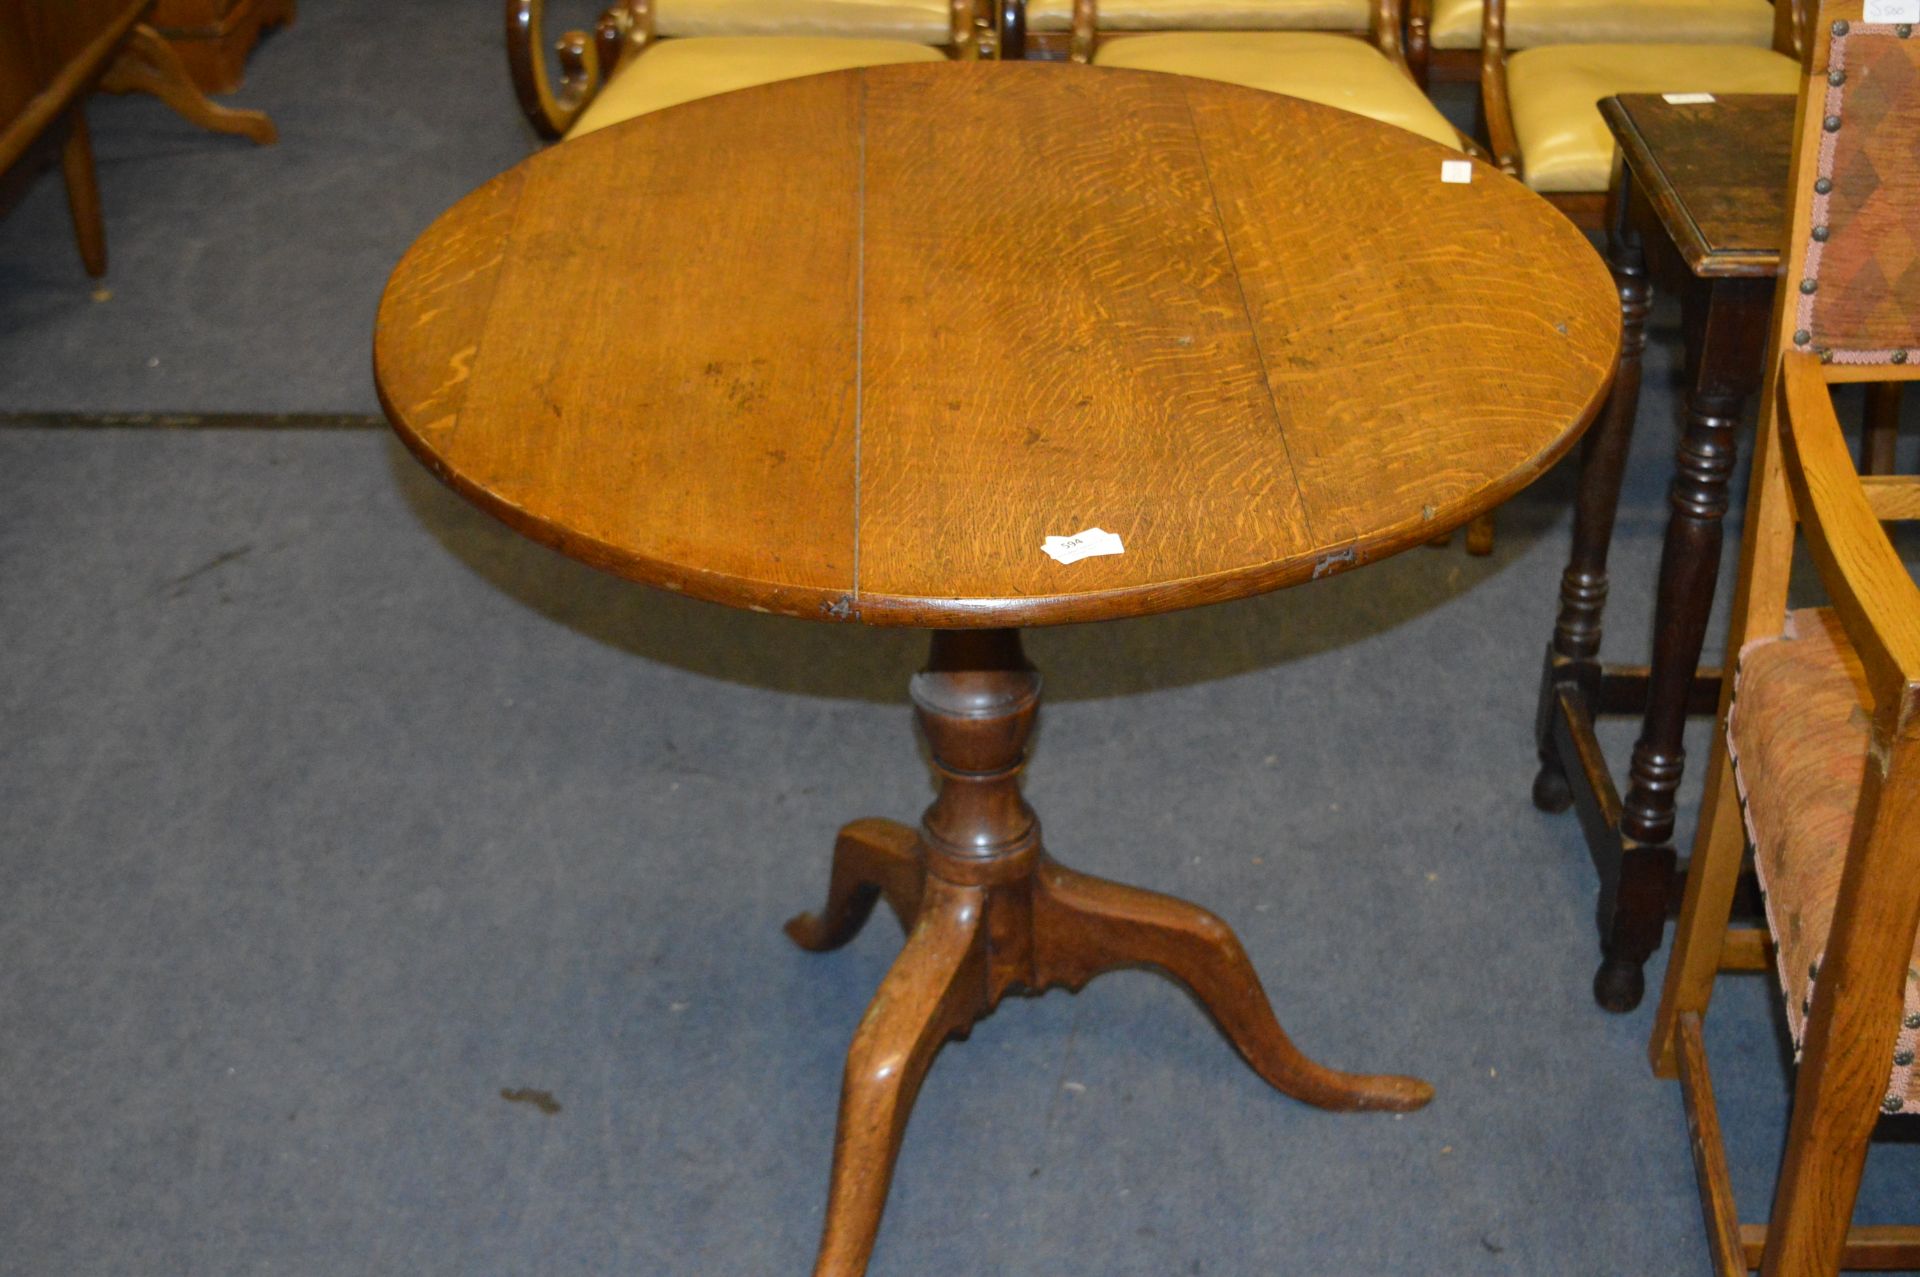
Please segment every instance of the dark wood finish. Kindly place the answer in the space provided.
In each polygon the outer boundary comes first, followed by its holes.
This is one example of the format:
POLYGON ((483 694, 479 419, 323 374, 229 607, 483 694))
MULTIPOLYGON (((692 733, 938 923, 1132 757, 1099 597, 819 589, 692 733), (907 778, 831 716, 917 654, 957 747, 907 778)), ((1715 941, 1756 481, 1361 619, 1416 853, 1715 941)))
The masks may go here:
POLYGON ((1347 113, 1224 84, 1113 70, 1003 63, 876 68, 704 100, 572 142, 585 156, 538 155, 439 220, 396 271, 377 327, 377 380, 402 438, 462 491, 526 533, 630 578, 742 606, 882 624, 967 627, 1091 620, 1237 597, 1352 568, 1453 528, 1534 479, 1575 440, 1611 373, 1619 333, 1604 271, 1584 240, 1531 194, 1481 165, 1471 186, 1439 183, 1443 147, 1347 113), (1122 534, 1127 553, 1061 567, 1040 553, 1042 539, 1097 525, 1122 534), (1440 273, 1402 242, 1406 225, 1448 245, 1457 268, 1440 273), (578 474, 570 458, 603 449, 623 462, 578 474), (1454 342, 1463 323, 1501 333, 1498 343, 1454 342), (617 201, 622 218, 580 219, 577 210, 617 201))
MULTIPOLYGON (((1643 717, 1624 799, 1589 804, 1582 810, 1611 812, 1609 820, 1584 827, 1602 884, 1598 918, 1603 953, 1594 996, 1609 1011, 1630 1011, 1644 996, 1643 964, 1657 948, 1678 894, 1680 861, 1674 839, 1675 794, 1686 768, 1683 741, 1686 718, 1714 711, 1700 696, 1699 661, 1718 577, 1729 485, 1736 459, 1735 431, 1745 402, 1757 386, 1785 215, 1794 100, 1777 95, 1726 95, 1709 104, 1670 104, 1657 94, 1604 99, 1600 110, 1619 139, 1608 254, 1621 294, 1625 332, 1621 370, 1601 426, 1588 436, 1578 491, 1574 540, 1541 693, 1538 726, 1542 766, 1535 783, 1535 802, 1545 810, 1563 810, 1576 800, 1568 784, 1592 789, 1608 768, 1596 744, 1569 751, 1556 742, 1563 727, 1589 733, 1595 717, 1624 712, 1643 717), (1601 620, 1607 589, 1605 561, 1625 456, 1638 412, 1639 368, 1651 277, 1681 293, 1688 386, 1656 596, 1652 657, 1641 701, 1601 705, 1594 691, 1620 668, 1599 663, 1601 620), (1567 716, 1566 687, 1584 702, 1577 728, 1567 716), (1596 766, 1570 766, 1575 754, 1596 766)), ((1898 412, 1898 387, 1876 391, 1879 449, 1890 463, 1892 418, 1898 412)))
POLYGON ((149 20, 163 37, 174 46, 195 85, 206 94, 230 93, 242 87, 247 57, 266 29, 291 24, 296 16, 296 0, 156 0, 149 20))
POLYGON ((191 121, 219 131, 240 132, 260 141, 273 141, 272 125, 262 113, 229 111, 212 105, 191 85, 172 50, 140 19, 153 0, 73 0, 55 5, 22 0, 0 0, 0 171, 12 166, 35 141, 54 128, 61 128, 61 164, 81 258, 90 275, 104 274, 107 260, 100 196, 81 99, 96 87, 111 92, 142 91, 155 93, 191 121))
MULTIPOLYGON (((1867 748, 1819 974, 1809 1001, 1786 1146, 1768 1225, 1741 1233, 1742 1263, 1757 1263, 1764 1277, 1832 1272, 1844 1265, 1910 1267, 1920 1256, 1920 1228, 1850 1230, 1860 1177, 1887 1092, 1920 909, 1920 594, 1879 520, 1887 513, 1920 511, 1920 480, 1882 478, 1870 488, 1857 473, 1834 414, 1831 385, 1850 380, 1907 381, 1920 374, 1907 361, 1906 349, 1920 344, 1919 313, 1871 263, 1881 249, 1906 252, 1920 167, 1920 51, 1905 28, 1863 24, 1861 0, 1835 0, 1819 14, 1798 109, 1782 278, 1808 283, 1775 296, 1740 568, 1726 650, 1781 632, 1796 541, 1801 535, 1865 679, 1858 711, 1867 717, 1867 748), (1848 223, 1848 200, 1863 189, 1884 192, 1885 223, 1848 223)), ((1691 1062, 1718 973, 1747 841, 1742 801, 1724 734, 1733 688, 1723 692, 1701 821, 1648 1055, 1656 1073, 1703 1075, 1691 1062)), ((1682 1082, 1690 1106, 1711 1108, 1711 1090, 1682 1082)), ((1770 778, 1749 773, 1743 786, 1755 798, 1770 778)))
POLYGON ((1192 992, 1256 1073, 1285 1094, 1326 1109, 1408 1111, 1426 1105, 1433 1089, 1418 1078, 1346 1074, 1315 1063, 1295 1047, 1274 1016, 1252 964, 1227 924, 1198 907, 1155 893, 1077 874, 1044 853, 1037 817, 1021 796, 1019 778, 1040 700, 1040 678, 1025 662, 1015 630, 936 631, 927 670, 913 679, 911 693, 940 787, 918 830, 878 819, 855 822, 840 831, 824 910, 792 919, 787 933, 804 948, 826 951, 852 939, 879 898, 885 898, 908 933, 907 942, 856 1033, 846 1067, 826 1223, 816 1273, 824 1277, 861 1274, 872 1248, 911 1104, 935 1053, 948 1038, 963 1037, 1010 992, 1037 994, 1056 986, 1077 990, 1098 974, 1121 967, 1155 966, 1192 992))
POLYGON ((884 898, 909 934, 850 1048, 818 1275, 855 1277, 865 1268, 914 1096, 936 1051, 1013 992, 1077 986, 1114 966, 1155 965, 1192 990, 1257 1073, 1285 1094, 1328 1108, 1416 1109, 1432 1094, 1417 1078, 1339 1073, 1309 1060, 1287 1039, 1232 931, 1197 906, 1077 874, 1049 859, 1018 783, 1040 695, 1013 626, 1163 612, 1350 569, 1466 521, 1538 474, 1574 440, 1603 397, 1619 344, 1609 278, 1577 231, 1525 190, 1482 165, 1466 187, 1438 181, 1445 148, 1348 113, 1214 82, 1068 66, 976 62, 872 68, 782 82, 664 110, 543 152, 469 196, 422 237, 389 281, 375 341, 377 383, 397 432, 437 475, 512 526, 577 558, 640 581, 742 606, 824 619, 935 628, 930 664, 910 688, 939 782, 919 829, 865 819, 840 831, 823 910, 787 927, 809 949, 844 944, 884 898), (1124 536, 1126 553, 1063 566, 1041 554, 1042 539, 1097 524, 1124 536), (1445 247, 1446 271, 1403 249, 1405 226, 1445 247))

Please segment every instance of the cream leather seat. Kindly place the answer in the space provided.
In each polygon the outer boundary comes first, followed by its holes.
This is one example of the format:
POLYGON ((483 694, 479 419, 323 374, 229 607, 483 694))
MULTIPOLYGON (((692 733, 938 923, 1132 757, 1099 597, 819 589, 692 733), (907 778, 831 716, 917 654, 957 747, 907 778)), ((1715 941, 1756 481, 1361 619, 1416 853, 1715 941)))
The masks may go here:
MULTIPOLYGON (((1075 32, 1074 55, 1098 65, 1197 76, 1292 96, 1365 115, 1459 150, 1462 137, 1416 86, 1402 65, 1381 51, 1380 32, 1372 32, 1374 42, 1334 33, 1369 30, 1372 19, 1369 3, 1343 0, 1098 0, 1092 7, 1092 29, 1075 32), (1148 34, 1119 34, 1105 41, 1094 38, 1104 31, 1148 34)), ((1029 0, 1029 30, 1039 22, 1056 23, 1073 18, 1073 0, 1029 0)), ((1397 51, 1398 3, 1391 3, 1383 17, 1394 37, 1384 45, 1397 51)))
POLYGON ((542 29, 543 0, 507 0, 510 63, 523 109, 543 136, 574 138, 643 114, 707 96, 778 81, 851 68, 974 55, 976 0, 617 0, 601 20, 599 33, 570 32, 560 43, 564 77, 557 93, 541 52, 551 47, 542 29))
POLYGON ((1162 71, 1224 81, 1279 93, 1365 115, 1457 149, 1461 146, 1457 131, 1408 78, 1372 45, 1351 37, 1331 34, 1254 32, 1227 37, 1212 33, 1174 33, 1132 36, 1105 44, 1093 58, 1096 65, 1162 71))
POLYGON ((946 57, 938 48, 895 40, 812 37, 750 36, 707 36, 661 40, 620 68, 565 135, 569 140, 643 114, 695 99, 786 79, 857 67, 916 61, 943 61, 946 57))
MULTIPOLYGON (((1767 47, 1771 41, 1775 13, 1768 0, 1519 0, 1506 6, 1506 45, 1513 50, 1548 44, 1661 42, 1675 44, 1729 43, 1767 47)), ((1429 43, 1436 49, 1478 49, 1481 41, 1482 0, 1433 0, 1429 43)))
POLYGON ((1605 191, 1610 183, 1614 140, 1596 106, 1602 98, 1624 93, 1698 92, 1717 93, 1796 93, 1800 68, 1794 59, 1761 47, 1698 45, 1576 44, 1527 49, 1508 59, 1507 78, 1514 130, 1520 149, 1521 177, 1531 189, 1543 193, 1605 191))
POLYGON ((1767 46, 1781 38, 1775 11, 1763 0, 1488 0, 1487 26, 1498 39, 1488 52, 1481 85, 1486 122, 1498 161, 1536 191, 1548 196, 1584 226, 1599 226, 1602 196, 1611 181, 1614 140, 1597 106, 1601 99, 1624 93, 1795 94, 1801 81, 1798 59, 1767 46))

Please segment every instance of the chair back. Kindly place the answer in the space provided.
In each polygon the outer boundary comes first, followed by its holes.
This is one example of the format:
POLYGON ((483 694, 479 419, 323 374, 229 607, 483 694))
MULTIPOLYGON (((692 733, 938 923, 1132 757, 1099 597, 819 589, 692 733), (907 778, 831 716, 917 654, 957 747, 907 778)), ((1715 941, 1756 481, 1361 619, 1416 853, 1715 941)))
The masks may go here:
MULTIPOLYGON (((1124 18, 1106 25, 1131 32, 1197 30, 1227 31, 1282 30, 1355 33, 1355 24, 1348 15, 1359 8, 1328 0, 1168 0, 1160 6, 1149 0, 1107 0, 1109 9, 1126 13, 1124 18)), ((1098 34, 1103 30, 1101 0, 1011 0, 1022 13, 1021 26, 1039 30, 1027 21, 1042 11, 1061 10, 1071 3, 1071 58, 1077 61, 1090 61, 1098 34)), ((1403 0, 1364 0, 1367 34, 1374 45, 1404 66, 1401 42, 1403 0)))

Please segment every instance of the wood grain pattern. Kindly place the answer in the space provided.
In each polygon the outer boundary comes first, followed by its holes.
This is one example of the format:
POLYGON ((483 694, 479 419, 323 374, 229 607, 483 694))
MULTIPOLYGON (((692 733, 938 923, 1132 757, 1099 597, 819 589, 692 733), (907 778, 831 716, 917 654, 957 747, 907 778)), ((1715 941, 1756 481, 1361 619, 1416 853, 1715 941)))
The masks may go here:
POLYGON ((397 430, 454 486, 527 533, 611 571, 731 604, 880 624, 967 627, 1054 623, 1162 611, 1288 585, 1420 544, 1504 499, 1562 455, 1598 406, 1618 352, 1618 318, 1608 274, 1583 240, 1536 197, 1482 165, 1469 186, 1439 183, 1442 147, 1348 114, 1228 85, 1107 69, 1031 64, 934 64, 873 68, 763 87, 659 112, 528 160, 517 191, 496 185, 443 216, 413 253, 450 277, 497 268, 498 288, 464 288, 450 304, 399 284, 424 268, 404 263, 383 304, 376 343, 378 377, 397 430), (1061 566, 1041 554, 1041 538, 1097 525, 1122 534, 1126 554, 1061 566), (436 393, 452 353, 472 348, 471 387, 452 429, 436 393))
POLYGON ((1603 100, 1599 105, 1632 165, 1638 190, 1652 205, 1690 271, 1700 277, 1745 276, 1772 278, 1777 269, 1786 226, 1795 98, 1784 94, 1720 95, 1707 104, 1672 104, 1657 94, 1632 94, 1603 100))

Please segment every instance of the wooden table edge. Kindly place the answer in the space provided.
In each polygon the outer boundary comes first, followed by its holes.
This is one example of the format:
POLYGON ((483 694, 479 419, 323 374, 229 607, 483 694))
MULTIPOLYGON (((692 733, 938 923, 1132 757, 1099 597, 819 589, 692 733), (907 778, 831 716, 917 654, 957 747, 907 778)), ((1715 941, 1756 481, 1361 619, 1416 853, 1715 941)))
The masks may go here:
POLYGON ((1623 98, 1658 98, 1660 94, 1614 94, 1599 101, 1600 110, 1637 179, 1638 191, 1659 218, 1690 272, 1703 279, 1772 276, 1778 269, 1779 253, 1713 252, 1703 232, 1685 205, 1673 197, 1670 183, 1647 181, 1648 172, 1664 174, 1623 98))

